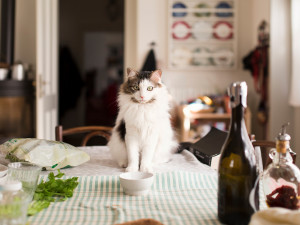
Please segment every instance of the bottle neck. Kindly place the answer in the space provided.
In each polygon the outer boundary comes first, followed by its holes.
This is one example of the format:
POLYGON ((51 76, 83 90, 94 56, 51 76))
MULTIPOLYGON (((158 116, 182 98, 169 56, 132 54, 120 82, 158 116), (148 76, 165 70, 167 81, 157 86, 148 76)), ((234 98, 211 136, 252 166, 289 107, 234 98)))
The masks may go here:
POLYGON ((289 152, 289 150, 284 153, 278 152, 277 151, 274 157, 273 162, 276 165, 281 165, 289 163, 292 163, 292 158, 289 152))
POLYGON ((240 104, 235 107, 232 107, 231 118, 231 124, 230 131, 233 132, 231 131, 241 130, 245 128, 244 113, 245 109, 242 104, 240 104))

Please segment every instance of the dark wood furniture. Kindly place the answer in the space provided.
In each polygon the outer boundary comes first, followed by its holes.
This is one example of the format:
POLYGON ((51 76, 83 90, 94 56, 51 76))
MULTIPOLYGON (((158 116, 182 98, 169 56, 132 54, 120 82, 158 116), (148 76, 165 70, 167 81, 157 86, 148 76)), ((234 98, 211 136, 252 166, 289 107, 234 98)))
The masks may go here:
POLYGON ((112 127, 104 126, 85 126, 63 129, 63 125, 57 125, 55 129, 55 135, 56 141, 64 141, 64 136, 74 135, 77 134, 81 134, 83 135, 82 140, 80 146, 86 146, 89 140, 94 137, 98 136, 102 137, 107 141, 109 141, 111 135, 112 127))
POLYGON ((31 137, 35 137, 34 119, 35 97, 35 86, 33 80, 24 80, 20 81, 7 79, 8 80, 1 80, 0 83, 0 138, 17 137, 22 138, 31 137))
MULTIPOLYGON (((189 110, 187 105, 179 105, 178 108, 179 123, 180 123, 179 127, 180 133, 180 141, 182 142, 193 141, 190 136, 189 138, 189 134, 191 127, 191 122, 194 120, 198 120, 206 123, 209 122, 223 122, 225 123, 227 128, 229 128, 231 118, 231 114, 229 113, 225 113, 203 112, 192 112, 189 110)), ((245 121, 248 133, 251 133, 251 114, 250 110, 246 110, 245 113, 245 121)))

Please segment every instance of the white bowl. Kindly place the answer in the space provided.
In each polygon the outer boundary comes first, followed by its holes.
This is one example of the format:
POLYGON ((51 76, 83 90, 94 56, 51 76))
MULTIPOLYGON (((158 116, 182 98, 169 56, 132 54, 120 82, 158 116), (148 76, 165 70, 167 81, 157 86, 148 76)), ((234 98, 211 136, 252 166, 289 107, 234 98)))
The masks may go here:
POLYGON ((119 176, 120 182, 120 183, 125 193, 125 194, 135 196, 140 195, 144 195, 148 194, 149 190, 150 190, 153 183, 153 179, 154 175, 152 173, 140 172, 125 172, 127 173, 123 173, 119 176))
POLYGON ((4 68, 0 68, 0 80, 4 80, 7 79, 8 73, 9 72, 8 69, 4 68))
POLYGON ((0 178, 4 177, 7 173, 8 169, 9 168, 1 164, 0 165, 0 178))

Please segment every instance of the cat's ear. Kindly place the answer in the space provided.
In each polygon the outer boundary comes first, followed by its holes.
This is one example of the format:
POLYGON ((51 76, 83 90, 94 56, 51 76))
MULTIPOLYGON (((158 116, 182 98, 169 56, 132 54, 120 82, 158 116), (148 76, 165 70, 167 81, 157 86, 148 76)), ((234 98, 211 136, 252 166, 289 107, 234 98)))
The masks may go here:
POLYGON ((162 71, 160 70, 156 70, 154 71, 153 71, 151 75, 150 80, 156 83, 161 83, 161 81, 162 71))
POLYGON ((127 76, 128 78, 132 78, 136 76, 137 76, 138 72, 128 67, 127 70, 127 76))

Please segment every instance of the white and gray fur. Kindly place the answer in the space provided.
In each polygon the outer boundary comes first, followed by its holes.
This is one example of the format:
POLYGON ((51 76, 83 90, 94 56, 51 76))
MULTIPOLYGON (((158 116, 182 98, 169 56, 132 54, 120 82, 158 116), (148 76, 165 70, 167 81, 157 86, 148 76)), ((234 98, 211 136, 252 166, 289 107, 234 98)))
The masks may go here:
POLYGON ((160 163, 169 161, 171 154, 177 150, 178 145, 175 139, 173 130, 171 126, 169 108, 170 110, 168 91, 161 81, 161 76, 162 72, 159 70, 138 72, 129 68, 127 70, 128 79, 121 85, 118 98, 119 112, 114 129, 113 129, 111 138, 108 144, 113 158, 118 162, 119 166, 124 167, 129 172, 138 171, 149 172, 153 171, 153 163, 160 163))

